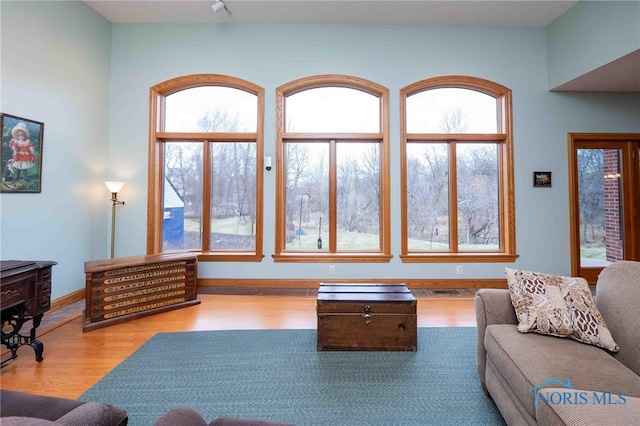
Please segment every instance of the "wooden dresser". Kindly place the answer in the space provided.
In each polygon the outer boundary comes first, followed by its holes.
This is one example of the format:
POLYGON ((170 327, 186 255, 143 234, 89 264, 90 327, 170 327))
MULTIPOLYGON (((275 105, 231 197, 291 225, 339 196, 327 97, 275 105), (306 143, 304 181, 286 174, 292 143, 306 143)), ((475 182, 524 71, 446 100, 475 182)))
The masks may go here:
POLYGON ((52 268, 58 262, 50 261, 36 261, 9 260, 0 262, 0 282, 1 286, 0 299, 2 326, 1 341, 11 352, 11 357, 1 363, 3 365, 10 360, 17 357, 17 349, 23 345, 30 345, 35 351, 36 361, 41 362, 43 358, 43 344, 36 339, 36 330, 40 323, 45 312, 50 309, 51 302, 52 268), (30 320, 33 324, 28 335, 24 335, 20 333, 23 325, 30 320))

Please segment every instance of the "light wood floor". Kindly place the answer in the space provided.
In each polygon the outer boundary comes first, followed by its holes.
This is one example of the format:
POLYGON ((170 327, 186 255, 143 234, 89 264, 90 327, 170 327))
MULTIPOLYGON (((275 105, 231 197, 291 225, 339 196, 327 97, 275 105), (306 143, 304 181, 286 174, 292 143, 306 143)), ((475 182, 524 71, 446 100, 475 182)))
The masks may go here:
MULTIPOLYGON (((264 296, 199 294, 202 304, 140 318, 125 323, 82 333, 82 319, 79 315, 67 322, 46 328, 38 338, 44 345, 44 362, 36 363, 32 348, 26 346, 19 348, 17 357, 0 370, 0 387, 43 395, 51 395, 76 399, 156 333, 163 331, 229 330, 238 329, 316 329, 316 296, 264 296)), ((476 327, 472 296, 438 297, 418 297, 418 327, 476 327)))

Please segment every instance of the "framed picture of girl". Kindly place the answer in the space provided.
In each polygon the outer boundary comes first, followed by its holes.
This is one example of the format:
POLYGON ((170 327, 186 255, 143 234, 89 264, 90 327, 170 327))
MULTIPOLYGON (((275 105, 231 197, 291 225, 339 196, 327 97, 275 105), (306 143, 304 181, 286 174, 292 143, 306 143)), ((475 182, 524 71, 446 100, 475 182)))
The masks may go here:
POLYGON ((41 193, 43 139, 44 123, 7 114, 0 113, 0 127, 2 131, 0 164, 2 168, 2 177, 0 185, 0 193, 41 193))

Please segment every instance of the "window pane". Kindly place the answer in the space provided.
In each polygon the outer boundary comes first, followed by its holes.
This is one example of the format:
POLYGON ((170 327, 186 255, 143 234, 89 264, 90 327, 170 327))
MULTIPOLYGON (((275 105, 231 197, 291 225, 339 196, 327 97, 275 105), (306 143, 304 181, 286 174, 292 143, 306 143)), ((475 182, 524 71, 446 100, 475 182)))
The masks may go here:
POLYGON ((337 250, 355 250, 359 251, 380 249, 380 168, 379 143, 343 143, 337 145, 337 250))
POLYGON ((614 261, 624 259, 623 213, 624 213, 622 194, 622 172, 621 168, 622 154, 619 149, 577 149, 578 163, 578 190, 580 227, 580 267, 603 267, 614 261))
POLYGON ((285 107, 286 115, 285 122, 286 132, 364 132, 375 133, 380 132, 380 98, 364 92, 354 89, 334 87, 326 87, 306 90, 289 96, 285 99, 285 107))
POLYGON ((482 144, 470 144, 460 143, 456 145, 457 167, 458 225, 458 242, 460 251, 471 251, 498 250, 500 238, 499 232, 498 183, 498 149, 496 143, 482 144))
POLYGON ((211 169, 211 235, 210 246, 211 250, 255 250, 256 190, 256 143, 239 143, 211 143, 212 160, 211 169))
POLYGON ((180 91, 166 97, 165 120, 165 132, 257 132, 257 96, 239 89, 224 87, 205 86, 180 91))
POLYGON ((446 251, 450 250, 449 237, 449 162, 448 145, 444 143, 412 143, 407 146, 407 191, 408 247, 409 251, 446 251))
POLYGON ((329 143, 287 143, 283 146, 285 150, 286 184, 286 250, 305 251, 328 251, 329 245, 329 143))
POLYGON ((410 96, 406 100, 407 128, 407 133, 497 133, 498 123, 496 98, 473 90, 454 88, 430 89, 410 96))
POLYGON ((202 163, 203 153, 202 144, 194 142, 190 143, 164 143, 164 162, 163 237, 162 250, 193 249, 201 249, 202 204, 203 200, 202 185, 202 163))

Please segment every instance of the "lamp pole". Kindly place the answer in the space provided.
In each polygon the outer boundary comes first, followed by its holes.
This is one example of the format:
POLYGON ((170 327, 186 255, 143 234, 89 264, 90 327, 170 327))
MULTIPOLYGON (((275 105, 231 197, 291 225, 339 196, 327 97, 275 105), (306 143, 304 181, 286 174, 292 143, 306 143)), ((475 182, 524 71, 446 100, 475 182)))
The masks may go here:
POLYGON ((110 256, 112 260, 115 255, 115 236, 116 214, 116 205, 125 205, 125 202, 118 200, 117 195, 118 191, 124 186, 124 182, 104 182, 111 193, 112 209, 111 239, 111 249, 110 256))
POLYGON ((116 205, 125 203, 117 200, 117 193, 112 193, 112 213, 111 236, 111 249, 110 258, 113 259, 115 252, 115 234, 116 214, 116 205))

